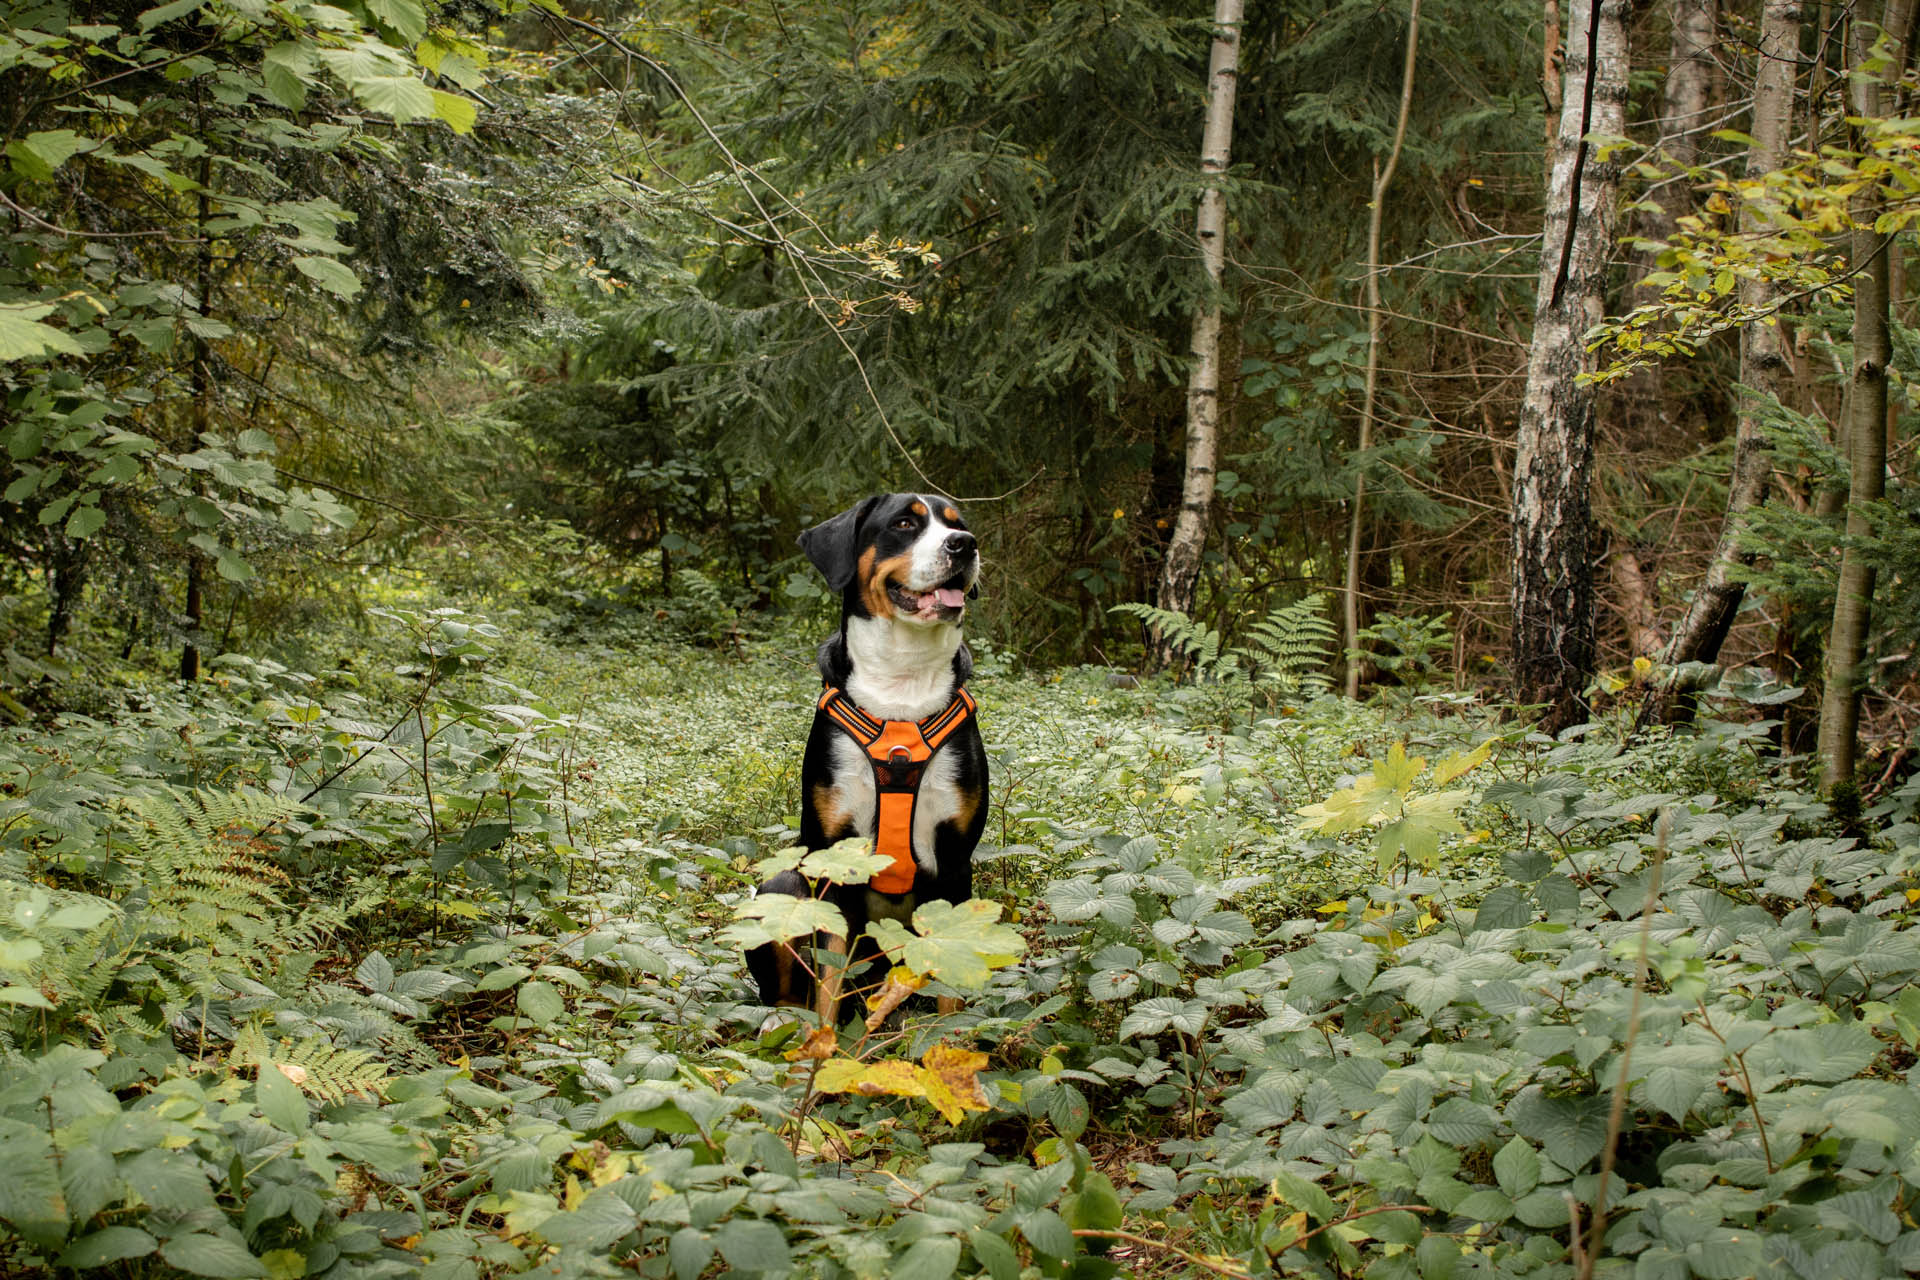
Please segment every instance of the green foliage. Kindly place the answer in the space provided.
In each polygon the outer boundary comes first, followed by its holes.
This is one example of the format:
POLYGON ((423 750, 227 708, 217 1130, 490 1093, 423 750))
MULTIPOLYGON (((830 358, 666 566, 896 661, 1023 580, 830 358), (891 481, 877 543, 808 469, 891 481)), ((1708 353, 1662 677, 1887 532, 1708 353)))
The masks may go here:
POLYGON ((1194 684, 1209 691, 1225 708, 1238 698, 1250 696, 1270 710, 1284 701, 1310 700, 1330 693, 1331 681, 1325 670, 1338 636, 1325 612, 1326 596, 1314 592, 1298 601, 1273 608, 1267 615, 1243 625, 1241 642, 1223 648, 1221 633, 1179 613, 1135 601, 1117 605, 1109 611, 1137 617, 1175 653, 1186 658, 1194 684))
MULTIPOLYGON (((1617 725, 1562 743, 1512 734, 1495 761, 1480 715, 1322 699, 1220 730, 1203 705, 1106 685, 1097 672, 975 676, 995 757, 995 802, 975 902, 875 928, 903 964, 861 1025, 805 1036, 750 1004, 740 946, 832 925, 826 916, 781 922, 744 901, 759 849, 790 844, 792 768, 812 702, 804 636, 748 647, 744 662, 613 633, 585 640, 538 611, 509 626, 411 604, 387 609, 365 689, 257 660, 224 662, 218 686, 150 692, 141 712, 10 733, 0 748, 0 993, 7 1015, 0 1120, 18 1175, 0 1188, 0 1243, 11 1267, 133 1265, 237 1275, 366 1268, 467 1273, 747 1270, 1104 1274, 1122 1248, 1178 1247, 1241 1271, 1317 1275, 1474 1265, 1498 1275, 1565 1274, 1568 1195, 1592 1205, 1627 1028, 1653 859, 1663 857, 1617 1161, 1609 1256, 1704 1276, 1803 1256, 1867 1275, 1907 1257, 1899 1208, 1920 1191, 1902 1156, 1920 953, 1908 920, 1920 835, 1902 823, 1857 844, 1751 754, 1762 729, 1732 724, 1625 748, 1617 725), (1423 769, 1404 744, 1451 762, 1423 769), (965 996, 943 1016, 925 995, 965 996)), ((860 876, 873 857, 856 846, 772 857, 818 880, 860 876)))

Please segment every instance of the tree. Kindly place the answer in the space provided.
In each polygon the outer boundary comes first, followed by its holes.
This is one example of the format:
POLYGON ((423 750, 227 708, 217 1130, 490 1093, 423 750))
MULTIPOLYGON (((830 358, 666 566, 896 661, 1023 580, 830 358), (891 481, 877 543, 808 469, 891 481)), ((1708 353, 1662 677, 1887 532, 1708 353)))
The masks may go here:
POLYGON ((1412 103, 1418 43, 1420 0, 1413 0, 1409 12, 1399 108, 1393 138, 1385 163, 1374 161, 1369 213, 1366 270, 1368 329, 1366 372, 1356 452, 1359 461, 1355 476, 1346 563, 1343 640, 1347 654, 1345 692, 1348 698, 1358 697, 1360 670, 1359 656, 1360 574, 1365 508, 1367 455, 1370 448, 1379 381, 1380 352, 1384 322, 1379 283, 1381 242, 1386 193, 1398 165, 1412 103))
MULTIPOLYGON (((1227 227, 1225 192, 1220 182, 1229 166, 1238 71, 1242 0, 1216 0, 1201 156, 1201 171, 1211 180, 1202 193, 1195 228, 1209 289, 1194 310, 1190 346, 1191 359, 1186 398, 1185 467, 1180 506, 1166 550, 1159 587, 1160 607, 1182 613, 1191 612, 1214 493, 1220 429, 1220 383, 1221 288, 1227 227)), ((1175 654, 1158 636, 1158 664, 1169 665, 1175 654)))
POLYGON ((1583 337, 1604 314, 1605 283, 1614 233, 1619 166, 1590 137, 1619 137, 1623 128, 1629 59, 1623 0, 1579 0, 1571 6, 1564 100, 1547 194, 1533 333, 1518 432, 1513 489, 1512 674, 1519 701, 1546 704, 1544 727, 1554 731, 1586 717, 1585 688, 1594 671, 1596 646, 1590 539, 1594 390, 1579 379, 1590 367, 1583 337))
MULTIPOLYGON (((1854 272, 1854 353, 1845 436, 1850 469, 1846 530, 1829 634, 1819 732, 1819 754, 1823 784, 1830 789, 1852 784, 1857 748, 1860 684, 1877 567, 1863 544, 1873 531, 1869 511, 1886 489, 1890 263, 1894 236, 1876 225, 1884 201, 1877 184, 1866 183, 1854 199, 1850 265, 1854 272)), ((1914 0, 1888 0, 1881 12, 1880 43, 1873 42, 1874 28, 1855 14, 1851 42, 1856 115, 1868 121, 1882 116, 1886 110, 1885 79, 1897 79, 1905 65, 1906 39, 1913 21, 1914 0)))
MULTIPOLYGON (((1765 499, 1772 468, 1763 425, 1763 404, 1780 401, 1792 377, 1784 333, 1775 314, 1782 291, 1778 283, 1760 274, 1744 276, 1739 285, 1739 303, 1752 317, 1740 329, 1740 382, 1745 387, 1737 421, 1726 512, 1713 558, 1684 618, 1676 627, 1664 654, 1667 664, 1715 661, 1746 590, 1740 570, 1756 557, 1746 537, 1749 510, 1765 499)), ((1767 0, 1762 15, 1751 123, 1752 139, 1745 170, 1748 183, 1760 183, 1784 162, 1793 106, 1803 16, 1801 0, 1767 0)), ((1741 228, 1753 237, 1765 234, 1766 222, 1759 206, 1743 205, 1741 228)))

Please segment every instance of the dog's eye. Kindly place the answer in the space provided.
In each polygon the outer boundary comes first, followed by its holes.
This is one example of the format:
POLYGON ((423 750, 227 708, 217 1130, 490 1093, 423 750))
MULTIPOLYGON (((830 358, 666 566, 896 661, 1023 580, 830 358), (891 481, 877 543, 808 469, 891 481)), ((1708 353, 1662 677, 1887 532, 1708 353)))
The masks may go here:
POLYGON ((917 523, 911 518, 903 516, 893 522, 892 528, 904 531, 913 529, 917 523))

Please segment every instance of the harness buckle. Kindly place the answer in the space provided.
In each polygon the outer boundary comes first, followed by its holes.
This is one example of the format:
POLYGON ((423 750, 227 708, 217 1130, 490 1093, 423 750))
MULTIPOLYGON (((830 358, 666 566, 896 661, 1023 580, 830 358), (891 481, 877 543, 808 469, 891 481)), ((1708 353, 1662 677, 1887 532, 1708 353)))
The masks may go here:
POLYGON ((891 749, 889 756, 889 764, 896 769, 911 763, 911 753, 908 747, 904 745, 895 745, 891 749))

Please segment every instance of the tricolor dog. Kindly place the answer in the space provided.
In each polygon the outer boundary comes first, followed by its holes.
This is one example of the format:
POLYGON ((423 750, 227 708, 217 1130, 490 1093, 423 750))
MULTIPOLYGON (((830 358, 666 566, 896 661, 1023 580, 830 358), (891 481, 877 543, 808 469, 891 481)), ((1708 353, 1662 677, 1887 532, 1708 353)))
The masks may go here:
MULTIPOLYGON (((933 495, 877 495, 801 534, 798 543, 843 601, 841 627, 819 648, 818 663, 824 684, 801 765, 801 843, 813 851, 852 837, 869 837, 892 862, 866 885, 832 886, 829 899, 844 913, 851 939, 859 939, 870 920, 889 917, 907 923, 917 905, 936 900, 957 903, 972 897, 972 857, 987 818, 988 763, 966 683, 973 665, 960 628, 980 570, 977 543, 954 504, 933 495)), ((828 966, 817 985, 792 946, 767 945, 746 957, 765 1004, 817 1008, 824 1022, 837 1019, 843 970, 828 966)), ((771 878, 759 891, 806 896, 809 885, 791 870, 771 878)), ((849 939, 822 935, 815 945, 845 956, 849 939)), ((848 971, 876 959, 871 950, 855 949, 848 971)))

